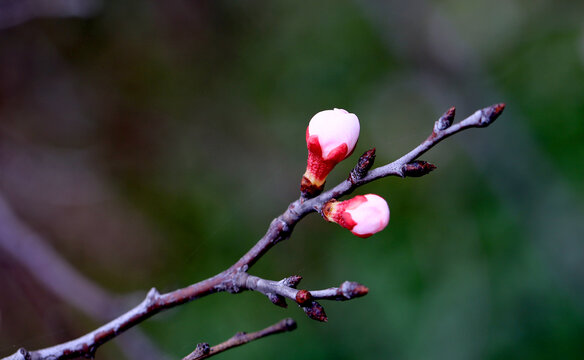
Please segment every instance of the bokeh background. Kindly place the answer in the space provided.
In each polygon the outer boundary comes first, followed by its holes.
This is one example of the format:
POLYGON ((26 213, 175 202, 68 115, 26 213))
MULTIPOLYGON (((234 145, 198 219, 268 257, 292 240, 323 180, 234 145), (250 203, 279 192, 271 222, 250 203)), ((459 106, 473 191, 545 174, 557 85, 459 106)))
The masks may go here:
POLYGON ((250 272, 270 280, 301 274, 304 288, 325 288, 352 279, 370 287, 369 296, 349 302, 323 302, 330 320, 325 325, 308 319, 293 304, 287 309, 276 308, 258 293, 217 294, 158 315, 98 350, 98 359, 178 358, 192 351, 197 342, 219 343, 238 331, 255 331, 288 316, 297 319, 298 330, 255 342, 221 355, 223 359, 583 359, 584 347, 584 2, 543 0, 415 1, 329 0, 313 2, 281 1, 198 1, 0 0, 0 355, 9 355, 21 346, 32 349, 53 345, 84 334, 140 301, 150 286, 166 292, 196 282, 229 266, 263 235, 271 219, 282 212, 296 196, 305 164, 305 127, 313 113, 338 106, 359 115, 362 131, 356 153, 329 177, 330 185, 344 179, 360 153, 375 145, 378 164, 392 161, 427 137, 436 118, 454 104, 459 119, 495 102, 507 102, 507 110, 493 126, 456 135, 422 157, 438 165, 437 171, 420 179, 389 178, 360 188, 358 193, 378 193, 389 201, 392 217, 387 230, 363 240, 313 214, 297 225, 292 238, 272 249, 250 272))

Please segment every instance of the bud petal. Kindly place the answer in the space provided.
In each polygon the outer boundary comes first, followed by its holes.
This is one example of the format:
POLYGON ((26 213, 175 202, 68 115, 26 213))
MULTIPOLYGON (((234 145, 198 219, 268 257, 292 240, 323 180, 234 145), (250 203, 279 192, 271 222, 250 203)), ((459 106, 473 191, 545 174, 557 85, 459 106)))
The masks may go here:
POLYGON ((386 201, 378 195, 371 194, 359 195, 349 200, 339 202, 332 200, 325 204, 323 208, 323 215, 326 220, 336 223, 343 227, 348 229, 355 235, 364 238, 368 237, 382 230, 387 226, 390 216, 389 208, 386 201))
POLYGON ((304 197, 311 197, 315 196, 322 191, 327 176, 337 163, 343 160, 353 152, 359 136, 360 126, 357 116, 342 109, 336 109, 322 111, 313 116, 306 131, 306 139, 308 151, 307 167, 301 183, 301 192, 304 197))
POLYGON ((345 153, 341 153, 337 156, 342 157, 339 161, 351 154, 358 140, 360 128, 359 121, 356 115, 349 112, 343 109, 328 110, 322 111, 313 116, 308 127, 307 138, 316 136, 322 152, 323 159, 332 159, 334 150, 343 144, 347 146, 345 153))

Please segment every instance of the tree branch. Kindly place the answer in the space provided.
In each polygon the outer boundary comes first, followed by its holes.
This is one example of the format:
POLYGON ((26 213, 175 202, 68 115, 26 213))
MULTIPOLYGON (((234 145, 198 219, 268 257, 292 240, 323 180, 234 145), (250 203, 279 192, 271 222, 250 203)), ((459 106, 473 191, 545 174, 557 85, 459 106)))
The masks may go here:
POLYGON ((210 348, 208 343, 200 343, 193 352, 182 359, 183 360, 195 360, 206 359, 224 351, 270 335, 291 331, 295 330, 297 326, 296 322, 290 318, 286 318, 275 324, 261 330, 247 334, 242 332, 238 332, 232 337, 226 341, 210 348))
POLYGON ((93 356, 99 346, 128 329, 161 311, 213 293, 225 291, 233 293, 237 293, 247 288, 249 279, 263 280, 262 287, 256 284, 254 290, 267 293, 274 291, 276 295, 288 298, 294 297, 309 317, 321 321, 326 321, 324 310, 314 299, 315 294, 320 299, 344 299, 342 287, 310 292, 305 290, 291 291, 295 286, 279 284, 245 274, 259 259, 277 243, 290 237, 294 227, 302 218, 312 212, 321 212, 324 204, 330 200, 349 194, 360 186, 387 176, 422 176, 424 172, 416 171, 414 175, 408 172, 408 165, 444 139, 463 130, 474 127, 485 127, 491 124, 503 111, 505 104, 496 104, 477 111, 457 124, 451 125, 455 109, 450 109, 436 121, 432 133, 425 141, 403 156, 393 162, 369 171, 373 163, 372 152, 366 152, 359 161, 358 167, 365 170, 352 172, 349 178, 331 189, 311 199, 300 198, 289 205, 286 211, 272 221, 265 235, 244 255, 228 269, 212 277, 184 288, 161 295, 155 289, 151 289, 144 301, 129 311, 99 328, 79 338, 56 346, 29 352, 22 349, 4 360, 20 360, 63 359, 84 356, 93 356), (240 280, 247 277, 244 283, 240 280))

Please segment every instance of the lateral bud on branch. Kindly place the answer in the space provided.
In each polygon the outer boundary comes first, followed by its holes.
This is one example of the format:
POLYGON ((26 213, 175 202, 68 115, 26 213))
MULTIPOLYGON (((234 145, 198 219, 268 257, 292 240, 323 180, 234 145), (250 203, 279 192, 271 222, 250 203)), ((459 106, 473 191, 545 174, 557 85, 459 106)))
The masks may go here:
POLYGON ((450 127, 451 126, 455 116, 455 107, 453 106, 446 111, 435 123, 434 127, 434 131, 435 133, 446 129, 450 127))
POLYGON ((402 167, 402 172, 404 177, 420 177, 426 175, 435 169, 436 169, 436 166, 432 164, 425 161, 417 160, 416 161, 406 164, 402 167))
POLYGON ((31 358, 30 354, 26 349, 22 348, 19 348, 17 352, 12 355, 5 358, 5 360, 30 360, 31 358))
POLYGON ((156 301, 160 298, 160 294, 156 288, 154 287, 152 287, 147 294, 145 299, 150 306, 155 305, 156 301))
POLYGON ((303 279, 302 276, 297 275, 293 275, 291 276, 281 280, 280 283, 285 286, 293 288, 297 288, 296 287, 300 282, 303 279))
POLYGON ((285 299, 283 296, 272 293, 268 293, 267 296, 270 301, 275 305, 279 306, 280 307, 287 308, 287 304, 285 299))
POLYGON ((311 306, 308 306, 302 307, 307 316, 312 319, 315 320, 322 322, 327 322, 328 320, 324 309, 318 302, 314 301, 312 301, 310 305, 311 306))
POLYGON ((209 344, 207 343, 198 343, 196 346, 195 350, 191 354, 192 358, 199 358, 203 356, 208 355, 211 349, 209 344))
POLYGON ((353 184, 357 181, 364 177, 374 164, 375 157, 375 153, 376 149, 372 148, 363 153, 359 159, 357 164, 351 172, 349 178, 349 179, 353 184))

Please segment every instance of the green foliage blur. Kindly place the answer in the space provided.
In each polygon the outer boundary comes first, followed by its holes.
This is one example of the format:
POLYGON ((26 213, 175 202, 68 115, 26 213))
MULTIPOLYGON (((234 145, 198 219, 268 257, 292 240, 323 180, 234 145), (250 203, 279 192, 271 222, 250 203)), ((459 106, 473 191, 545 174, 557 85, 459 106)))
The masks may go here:
MULTIPOLYGON (((219 343, 238 331, 255 331, 290 316, 298 321, 298 330, 258 341, 222 354, 221 359, 583 359, 584 351, 584 2, 499 0, 383 1, 171 1, 103 1, 88 17, 41 17, 0 29, 0 188, 19 216, 40 234, 83 274, 114 294, 135 294, 135 305, 152 285, 165 292, 196 282, 227 268, 262 236, 271 220, 297 198, 306 160, 305 129, 313 113, 338 106, 359 115, 362 133, 354 155, 336 168, 327 181, 331 185, 345 178, 360 154, 371 147, 377 147, 377 164, 391 162, 427 137, 437 117, 454 104, 458 120, 485 106, 504 101, 508 108, 490 128, 464 132, 447 140, 421 158, 439 166, 432 174, 418 179, 389 178, 361 187, 357 193, 376 193, 387 199, 392 213, 388 229, 364 240, 312 213, 297 226, 291 239, 273 248, 250 272, 275 281, 295 273, 304 277, 301 288, 320 289, 355 280, 371 288, 368 296, 348 302, 323 302, 330 322, 317 324, 293 304, 282 310, 257 293, 220 294, 207 297, 155 316, 140 326, 158 347, 174 359, 190 353, 198 342, 219 343)), ((36 280, 0 251, 0 355, 7 355, 22 346, 33 349, 72 339, 100 325, 45 290, 36 280)), ((98 350, 97 359, 122 358, 115 345, 109 343, 98 350)))

